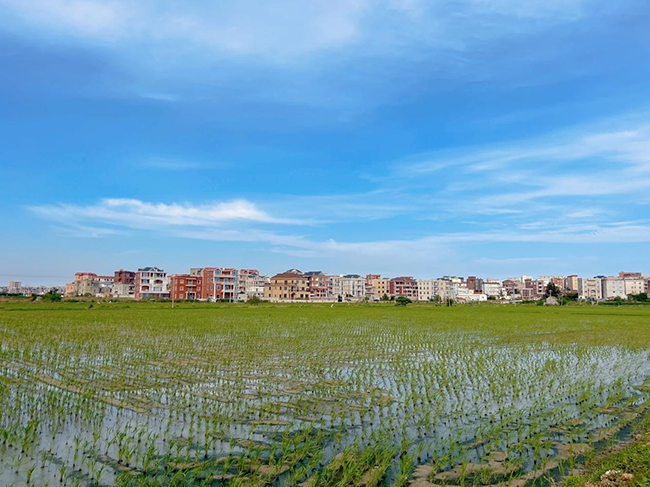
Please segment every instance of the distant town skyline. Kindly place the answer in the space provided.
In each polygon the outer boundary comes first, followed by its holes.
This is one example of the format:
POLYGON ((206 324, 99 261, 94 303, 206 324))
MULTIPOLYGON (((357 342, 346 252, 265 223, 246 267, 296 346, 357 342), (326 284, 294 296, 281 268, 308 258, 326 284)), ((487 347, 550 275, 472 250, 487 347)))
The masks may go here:
POLYGON ((650 270, 650 92, 650 46, 647 33, 648 2, 589 0, 515 2, 475 0, 456 2, 393 1, 221 2, 211 5, 89 0, 0 1, 0 49, 1 197, 0 281, 61 286, 77 271, 107 272, 150 265, 174 271, 207 264, 260 269, 271 275, 290 268, 427 277, 443 275, 614 275, 622 269, 650 270))

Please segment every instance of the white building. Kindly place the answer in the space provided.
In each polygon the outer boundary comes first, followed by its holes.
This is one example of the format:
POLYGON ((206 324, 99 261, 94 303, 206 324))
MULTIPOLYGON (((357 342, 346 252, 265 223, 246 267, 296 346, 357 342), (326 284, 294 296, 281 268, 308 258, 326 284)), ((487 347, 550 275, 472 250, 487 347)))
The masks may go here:
POLYGON ((433 279, 424 279, 420 280, 417 280, 418 296, 418 301, 428 301, 433 300, 438 293, 440 287, 439 280, 433 279))
POLYGON ((492 296, 496 298, 501 298, 506 294, 501 281, 494 279, 487 279, 483 284, 482 290, 484 294, 488 296, 492 296))
POLYGON ((626 296, 632 294, 638 294, 646 292, 645 286, 646 282, 642 279, 624 279, 625 288, 625 292, 626 296))
POLYGON ((602 298, 606 300, 611 300, 619 297, 623 299, 627 299, 627 294, 625 291, 625 281, 622 279, 614 277, 609 277, 602 280, 602 298))
POLYGON ((353 274, 348 274, 344 275, 341 275, 339 281, 340 285, 341 295, 344 299, 363 300, 365 296, 366 286, 366 278, 359 275, 353 274))
POLYGON ((135 292, 134 296, 136 299, 149 298, 170 298, 170 280, 165 271, 156 267, 145 267, 137 270, 135 278, 135 292))
POLYGON ((239 269, 237 272, 237 285, 238 291, 236 299, 238 301, 246 301, 250 298, 255 297, 262 299, 264 296, 264 288, 266 284, 270 282, 269 276, 260 275, 259 270, 249 269, 239 269))
POLYGON ((457 294, 456 299, 461 302, 483 302, 488 300, 488 296, 483 293, 476 293, 472 290, 467 288, 466 285, 461 285, 457 294))

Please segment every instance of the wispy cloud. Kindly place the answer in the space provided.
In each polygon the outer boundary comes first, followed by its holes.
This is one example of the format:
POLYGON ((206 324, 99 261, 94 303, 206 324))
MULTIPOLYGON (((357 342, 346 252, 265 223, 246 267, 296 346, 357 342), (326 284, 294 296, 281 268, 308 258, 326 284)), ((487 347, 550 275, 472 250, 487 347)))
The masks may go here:
POLYGON ((160 228, 171 226, 201 226, 206 227, 222 225, 227 222, 250 222, 272 224, 306 224, 302 221, 275 217, 260 209, 254 203, 244 200, 238 200, 201 205, 192 205, 188 203, 155 203, 145 202, 135 199, 108 198, 88 206, 65 204, 27 206, 29 210, 42 217, 65 224, 77 224, 84 222, 100 223, 137 229, 160 228))
POLYGON ((386 46, 389 41, 396 47, 417 41, 438 48, 451 48, 459 52, 469 44, 530 29, 536 30, 545 25, 574 21, 584 14, 583 4, 599 3, 595 0, 535 1, 529 2, 474 0, 455 2, 452 9, 441 2, 427 2, 420 0, 388 0, 376 2, 365 0, 333 0, 262 2, 251 0, 194 5, 186 2, 180 4, 145 1, 137 2, 122 0, 34 0, 28 3, 18 0, 0 0, 5 12, 30 25, 62 35, 83 37, 104 43, 153 44, 161 46, 190 44, 210 51, 250 55, 260 55, 278 60, 358 44, 386 46))

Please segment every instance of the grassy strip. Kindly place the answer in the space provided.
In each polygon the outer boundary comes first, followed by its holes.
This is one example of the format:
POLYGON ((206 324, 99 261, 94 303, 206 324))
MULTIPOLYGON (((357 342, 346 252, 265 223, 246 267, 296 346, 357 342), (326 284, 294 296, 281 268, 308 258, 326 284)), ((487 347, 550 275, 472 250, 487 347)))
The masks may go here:
POLYGON ((650 487, 650 416, 647 415, 631 442, 614 447, 597 456, 593 461, 586 465, 583 473, 567 477, 563 482, 563 487, 579 487, 590 485, 607 487, 617 485, 650 487))

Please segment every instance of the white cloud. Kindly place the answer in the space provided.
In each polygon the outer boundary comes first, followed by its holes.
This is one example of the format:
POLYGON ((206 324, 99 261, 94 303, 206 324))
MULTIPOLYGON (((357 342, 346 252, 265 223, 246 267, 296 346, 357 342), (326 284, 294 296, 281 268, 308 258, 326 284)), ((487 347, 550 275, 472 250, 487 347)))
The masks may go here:
POLYGON ((101 223, 134 228, 162 228, 170 226, 214 226, 229 222, 250 222, 276 224, 305 224, 301 221, 274 217, 259 209, 255 204, 245 200, 240 200, 202 205, 196 205, 176 203, 169 204, 144 202, 136 199, 106 198, 95 204, 86 206, 65 204, 29 206, 28 209, 41 216, 65 224, 76 224, 83 222, 101 223))

